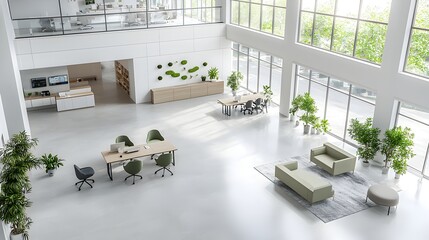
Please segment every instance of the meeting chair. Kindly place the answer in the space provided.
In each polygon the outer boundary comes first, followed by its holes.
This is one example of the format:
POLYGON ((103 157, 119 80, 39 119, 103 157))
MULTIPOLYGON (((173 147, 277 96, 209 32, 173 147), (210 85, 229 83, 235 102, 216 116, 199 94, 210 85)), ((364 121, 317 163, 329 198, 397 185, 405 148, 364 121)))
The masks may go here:
POLYGON ((116 143, 125 142, 125 146, 128 147, 134 146, 134 143, 127 137, 129 136, 123 135, 119 136, 118 136, 115 141, 116 143))
MULTIPOLYGON (((164 138, 157 129, 153 129, 148 132, 146 140, 147 143, 151 143, 160 141, 164 141, 164 138)), ((151 155, 151 158, 152 160, 155 155, 154 155, 155 154, 151 155)))
POLYGON ((165 170, 169 171, 173 176, 173 174, 167 167, 172 163, 172 159, 173 157, 171 153, 165 153, 161 155, 156 159, 155 160, 157 164, 158 165, 162 167, 156 171, 155 170, 155 174, 161 170, 163 170, 162 178, 163 176, 164 178, 165 170))
POLYGON ((262 102, 262 98, 259 98, 255 100, 254 103, 253 110, 257 111, 255 112, 258 113, 258 111, 264 112, 263 111, 262 102))
POLYGON ((92 167, 88 167, 80 168, 76 165, 74 165, 75 172, 76 176, 80 181, 79 180, 76 184, 75 182, 75 186, 81 183, 79 187, 79 191, 80 191, 83 184, 86 183, 92 188, 94 187, 87 181, 92 181, 92 183, 96 182, 92 179, 90 179, 95 173, 94 169, 92 167))
POLYGON ((269 100, 268 99, 264 99, 262 103, 261 104, 262 109, 265 108, 267 114, 268 112, 268 106, 269 100))
POLYGON ((126 177, 124 181, 126 181, 128 178, 133 177, 133 184, 135 184, 135 176, 140 177, 141 180, 142 178, 142 176, 137 174, 141 171, 142 167, 142 161, 138 160, 133 160, 131 161, 130 161, 126 164, 123 165, 124 170, 130 175, 126 177))
POLYGON ((251 114, 253 114, 253 102, 252 100, 248 100, 244 106, 243 111, 244 116, 246 113, 246 111, 251 114))

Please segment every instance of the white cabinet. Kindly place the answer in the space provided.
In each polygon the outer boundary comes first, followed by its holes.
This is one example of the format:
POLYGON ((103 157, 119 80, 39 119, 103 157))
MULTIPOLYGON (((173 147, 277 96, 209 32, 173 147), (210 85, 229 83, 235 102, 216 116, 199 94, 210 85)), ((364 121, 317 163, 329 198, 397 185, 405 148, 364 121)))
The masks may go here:
POLYGON ((67 97, 63 97, 57 98, 56 103, 57 101, 57 111, 63 111, 75 109, 90 107, 94 107, 95 105, 94 95, 92 94, 84 94, 86 95, 67 97))
POLYGON ((32 107, 32 100, 25 100, 26 107, 27 109, 32 107))
POLYGON ((30 98, 26 98, 25 102, 26 106, 27 109, 41 107, 55 105, 55 97, 34 97, 30 98))

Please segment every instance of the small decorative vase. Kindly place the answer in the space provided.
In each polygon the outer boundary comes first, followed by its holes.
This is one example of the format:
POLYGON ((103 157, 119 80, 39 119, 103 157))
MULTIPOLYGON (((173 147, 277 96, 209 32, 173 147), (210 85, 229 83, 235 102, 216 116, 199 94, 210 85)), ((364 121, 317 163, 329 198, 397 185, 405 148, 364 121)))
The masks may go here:
POLYGON ((295 126, 299 126, 300 124, 299 120, 296 120, 295 125, 295 126))
POLYGON ((395 173, 395 179, 400 179, 401 174, 395 173))
POLYGON ((316 134, 316 132, 315 128, 312 127, 310 132, 312 133, 310 134, 314 134, 312 135, 316 134))
POLYGON ((369 167, 370 164, 369 161, 366 161, 362 160, 362 166, 367 167, 369 167))
POLYGON ((237 92, 238 91, 232 90, 232 93, 234 97, 236 96, 237 92))
POLYGON ((11 233, 10 236, 10 240, 23 240, 24 238, 22 232, 21 234, 17 234, 17 235, 11 233))
POLYGON ((295 121, 295 115, 290 115, 290 120, 291 122, 295 121))
POLYGON ((387 174, 389 171, 389 167, 382 167, 382 174, 387 174))

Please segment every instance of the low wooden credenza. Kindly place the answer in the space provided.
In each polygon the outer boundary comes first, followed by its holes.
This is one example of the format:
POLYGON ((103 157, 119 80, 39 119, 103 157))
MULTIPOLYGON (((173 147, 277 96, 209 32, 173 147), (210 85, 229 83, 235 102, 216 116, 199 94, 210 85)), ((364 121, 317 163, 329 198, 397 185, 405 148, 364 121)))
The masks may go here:
POLYGON ((183 85, 151 89, 152 101, 153 104, 161 103, 192 98, 210 95, 219 94, 224 93, 224 81, 216 81, 212 82, 202 82, 183 85))

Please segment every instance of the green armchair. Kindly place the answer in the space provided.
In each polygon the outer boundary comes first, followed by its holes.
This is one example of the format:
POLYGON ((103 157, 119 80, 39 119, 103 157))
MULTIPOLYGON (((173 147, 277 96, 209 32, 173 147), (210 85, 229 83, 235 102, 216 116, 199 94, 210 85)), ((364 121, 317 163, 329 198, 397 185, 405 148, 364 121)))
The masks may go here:
POLYGON ((115 142, 117 143, 124 142, 125 142, 125 146, 129 147, 134 146, 134 143, 128 138, 129 137, 125 135, 121 135, 117 137, 115 142))
POLYGON ((173 158, 171 153, 165 153, 161 155, 156 159, 155 160, 158 166, 161 166, 161 168, 156 171, 155 174, 161 170, 163 170, 163 174, 162 177, 164 177, 165 171, 166 170, 171 173, 172 176, 174 174, 167 168, 171 163, 173 158))
POLYGON ((148 132, 146 142, 149 143, 159 141, 164 141, 164 137, 162 136, 158 130, 154 129, 153 129, 148 132))
POLYGON ((133 177, 133 184, 135 184, 135 176, 140 177, 141 180, 142 178, 142 176, 137 174, 141 171, 142 167, 142 161, 138 160, 133 160, 127 163, 128 164, 123 165, 125 171, 130 175, 126 177, 124 181, 126 181, 128 178, 133 177))

